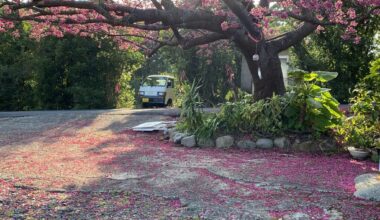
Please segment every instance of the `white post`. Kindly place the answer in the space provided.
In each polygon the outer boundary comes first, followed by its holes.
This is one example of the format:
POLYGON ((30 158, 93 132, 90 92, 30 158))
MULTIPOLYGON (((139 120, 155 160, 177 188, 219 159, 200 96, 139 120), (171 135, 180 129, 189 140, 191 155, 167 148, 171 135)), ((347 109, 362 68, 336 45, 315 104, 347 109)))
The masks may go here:
POLYGON ((380 172, 380 150, 378 147, 377 152, 379 163, 378 171, 380 172))

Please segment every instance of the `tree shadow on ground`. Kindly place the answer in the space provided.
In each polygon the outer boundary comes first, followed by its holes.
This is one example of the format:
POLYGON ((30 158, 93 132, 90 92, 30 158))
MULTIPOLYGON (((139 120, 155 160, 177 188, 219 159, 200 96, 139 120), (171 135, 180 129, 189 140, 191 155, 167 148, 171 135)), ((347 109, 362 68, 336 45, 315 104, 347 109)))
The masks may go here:
MULTIPOLYGON (((62 128, 63 132, 53 135, 54 142, 42 141, 39 160, 24 166, 14 165, 17 169, 5 171, 12 173, 21 172, 43 177, 39 180, 27 178, 1 180, 0 199, 0 218, 23 218, 27 217, 42 218, 83 219, 103 218, 124 219, 141 219, 218 218, 258 219, 270 216, 277 218, 289 213, 304 212, 315 218, 323 218, 326 212, 323 208, 339 211, 343 213, 343 219, 377 219, 380 208, 379 204, 357 199, 352 196, 352 180, 356 175, 370 171, 376 165, 365 162, 350 161, 348 157, 334 156, 285 155, 280 152, 259 150, 252 151, 209 149, 191 149, 175 147, 172 143, 161 140, 161 133, 144 133, 134 132, 127 129, 142 120, 154 118, 148 117, 130 118, 126 115, 116 116, 111 120, 109 116, 100 115, 91 120, 91 127, 84 122, 71 124, 74 129, 82 131, 66 137, 67 127, 62 128), (43 155, 44 150, 49 153, 43 155)), ((18 163, 26 163, 32 159, 16 156, 21 159, 18 163)), ((13 155, 28 156, 17 151, 13 155)))

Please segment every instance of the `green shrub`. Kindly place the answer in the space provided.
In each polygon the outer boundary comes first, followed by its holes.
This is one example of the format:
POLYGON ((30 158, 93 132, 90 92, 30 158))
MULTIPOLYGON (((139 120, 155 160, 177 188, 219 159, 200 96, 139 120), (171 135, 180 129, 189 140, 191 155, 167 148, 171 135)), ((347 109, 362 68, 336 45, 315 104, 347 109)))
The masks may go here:
POLYGON ((228 102, 222 105, 220 112, 218 116, 220 119, 220 127, 227 132, 231 132, 234 133, 238 132, 249 133, 256 133, 263 135, 276 134, 282 132, 283 128, 282 119, 282 113, 287 106, 287 102, 283 97, 277 96, 273 96, 272 98, 264 100, 260 100, 254 103, 252 96, 248 95, 241 100, 237 102, 228 102))
POLYGON ((353 112, 353 116, 346 119, 342 126, 337 127, 337 134, 344 144, 364 148, 380 148, 380 76, 380 59, 376 60, 377 61, 372 62, 371 73, 360 81, 356 86, 353 92, 353 96, 350 100, 352 104, 351 109, 353 112))
POLYGON ((279 96, 275 95, 269 99, 254 101, 252 95, 239 95, 239 100, 235 102, 228 102, 221 105, 219 113, 205 114, 199 110, 202 104, 198 93, 199 87, 195 83, 185 88, 182 104, 181 120, 177 127, 181 130, 190 133, 195 134, 199 137, 211 137, 217 134, 235 134, 240 133, 247 134, 254 134, 260 136, 266 136, 277 135, 289 131, 325 133, 331 128, 342 122, 342 114, 339 110, 339 102, 330 94, 329 89, 323 88, 320 85, 335 78, 337 73, 321 72, 306 73, 302 71, 292 72, 296 85, 292 87, 290 91, 283 96, 279 96))
POLYGON ((183 99, 184 95, 185 97, 185 92, 188 91, 189 84, 188 84, 185 82, 178 82, 176 83, 175 84, 175 97, 176 97, 173 104, 176 107, 180 107, 181 109, 183 101, 183 99))
POLYGON ((218 131, 220 127, 221 121, 221 120, 216 113, 212 113, 208 114, 204 114, 202 118, 201 124, 196 128, 195 132, 194 132, 197 137, 202 138, 210 138, 214 136, 218 131))
POLYGON ((341 123, 342 119, 342 114, 339 109, 339 103, 331 94, 329 89, 321 87, 323 84, 337 77, 338 73, 328 72, 314 72, 308 73, 304 71, 297 71, 289 73, 289 75, 294 78, 294 84, 296 85, 290 87, 290 91, 286 95, 286 99, 289 100, 289 105, 284 114, 284 121, 287 129, 301 131, 318 132, 322 133, 341 123))
POLYGON ((199 95, 199 90, 201 86, 197 83, 195 81, 190 85, 185 85, 184 88, 184 93, 181 106, 182 106, 180 118, 181 118, 181 120, 177 127, 179 130, 190 133, 195 133, 195 132, 198 128, 198 127, 202 125, 202 111, 201 113, 200 109, 202 106, 202 101, 199 95))
POLYGON ((340 139, 344 144, 361 148, 373 148, 376 144, 375 140, 380 134, 380 124, 374 124, 363 115, 354 115, 354 116, 347 118, 342 125, 338 127, 336 131, 340 138, 340 139))
POLYGON ((353 97, 349 100, 352 104, 351 108, 355 115, 365 115, 369 118, 367 120, 378 121, 380 116, 380 58, 371 63, 370 75, 368 75, 359 82, 353 91, 353 97))
POLYGON ((135 105, 135 93, 133 88, 131 84, 133 72, 125 72, 123 73, 122 73, 119 79, 120 90, 118 94, 117 93, 116 107, 119 108, 133 108, 135 105))

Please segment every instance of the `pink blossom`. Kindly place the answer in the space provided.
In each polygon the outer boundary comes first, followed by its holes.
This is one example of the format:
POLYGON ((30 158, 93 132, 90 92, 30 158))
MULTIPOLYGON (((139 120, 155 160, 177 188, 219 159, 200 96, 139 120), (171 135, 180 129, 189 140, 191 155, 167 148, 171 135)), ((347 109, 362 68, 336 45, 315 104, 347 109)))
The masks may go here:
POLYGON ((221 27, 223 31, 224 31, 228 30, 229 26, 227 22, 225 21, 221 23, 221 27))

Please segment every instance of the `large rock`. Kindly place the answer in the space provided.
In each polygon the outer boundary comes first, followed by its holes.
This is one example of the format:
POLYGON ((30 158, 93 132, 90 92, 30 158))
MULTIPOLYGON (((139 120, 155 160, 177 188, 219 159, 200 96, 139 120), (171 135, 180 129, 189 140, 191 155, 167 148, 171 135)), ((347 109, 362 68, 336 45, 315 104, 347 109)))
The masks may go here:
POLYGON ((311 153, 320 152, 321 150, 318 145, 315 141, 307 140, 309 141, 297 142, 297 141, 292 145, 293 150, 300 152, 307 152, 311 153))
POLYGON ((273 140, 265 138, 260 138, 262 139, 258 139, 256 143, 256 145, 258 148, 267 149, 273 148, 273 140))
POLYGON ((296 212, 298 213, 288 214, 282 217, 284 218, 281 219, 286 220, 308 220, 310 219, 309 215, 305 214, 306 213, 296 212))
POLYGON ((172 129, 168 129, 167 132, 169 136, 169 138, 172 142, 174 138, 174 137, 177 132, 175 128, 170 128, 172 129))
POLYGON ((209 138, 199 138, 197 142, 198 146, 201 147, 214 147, 215 145, 215 143, 213 139, 209 138))
POLYGON ((356 191, 354 194, 356 197, 368 200, 380 202, 380 174, 372 173, 370 174, 364 174, 359 176, 355 178, 355 185, 356 191))
POLYGON ((187 136, 187 135, 183 133, 179 133, 179 132, 175 134, 173 138, 173 142, 177 144, 180 144, 182 139, 187 136))
POLYGON ((333 152, 337 151, 337 146, 334 140, 330 138, 322 138, 319 140, 309 140, 301 141, 297 138, 296 140, 292 146, 292 149, 296 151, 302 152, 313 153, 326 153, 333 152))
POLYGON ((234 138, 231 136, 227 135, 227 136, 218 137, 216 140, 216 147, 219 148, 227 148, 231 147, 234 143, 234 138))
POLYGON ((280 138, 275 138, 274 141, 274 146, 282 149, 287 148, 291 147, 290 146, 290 142, 288 138, 284 137, 278 137, 280 138))
POLYGON ((254 141, 250 140, 239 140, 241 141, 237 142, 237 147, 243 149, 249 149, 256 148, 256 143, 254 141))
POLYGON ((188 147, 195 147, 196 145, 196 139, 195 135, 190 135, 192 136, 189 136, 182 138, 181 143, 183 146, 188 147))

